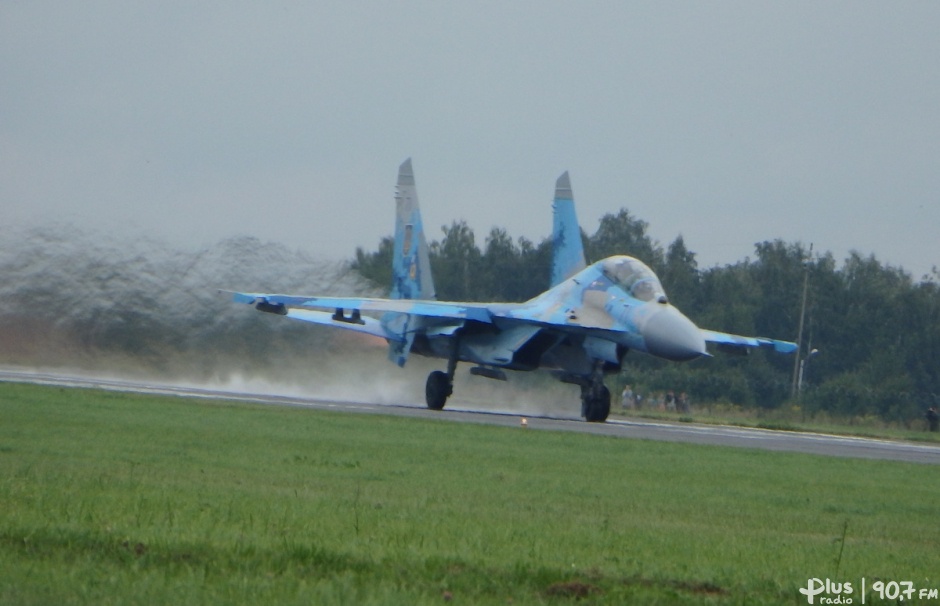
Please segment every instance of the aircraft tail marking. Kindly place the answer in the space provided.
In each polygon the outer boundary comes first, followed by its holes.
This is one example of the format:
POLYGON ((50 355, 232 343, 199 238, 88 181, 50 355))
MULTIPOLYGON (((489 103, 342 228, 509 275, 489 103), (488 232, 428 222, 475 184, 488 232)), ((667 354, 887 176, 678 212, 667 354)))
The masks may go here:
POLYGON ((577 219, 569 176, 567 171, 557 179, 553 207, 553 253, 551 283, 552 288, 586 267, 586 263, 580 229, 577 219))
POLYGON ((391 290, 391 299, 437 299, 431 271, 427 243, 423 228, 416 190, 414 175, 410 157, 399 168, 396 196, 396 218, 393 260, 393 282, 391 290))
MULTIPOLYGON (((400 164, 396 192, 396 217, 392 269, 393 278, 390 297, 394 299, 413 299, 436 300, 436 293, 431 272, 428 248, 419 207, 411 158, 400 164)), ((387 312, 382 319, 382 325, 400 339, 389 341, 388 358, 399 366, 405 366, 415 337, 415 331, 424 319, 400 312, 387 312)))

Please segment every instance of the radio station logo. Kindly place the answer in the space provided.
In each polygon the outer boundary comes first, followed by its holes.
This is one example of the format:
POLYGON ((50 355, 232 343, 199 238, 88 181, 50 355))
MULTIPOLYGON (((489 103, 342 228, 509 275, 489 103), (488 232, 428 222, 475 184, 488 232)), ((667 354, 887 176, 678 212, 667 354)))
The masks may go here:
POLYGON ((940 591, 936 588, 923 587, 919 588, 911 581, 885 581, 878 579, 868 584, 866 579, 862 577, 860 586, 851 582, 833 581, 829 579, 810 578, 806 583, 805 587, 800 587, 798 592, 807 597, 807 604, 840 605, 865 604, 867 591, 870 587, 871 596, 883 601, 891 600, 900 602, 918 600, 922 602, 927 600, 940 601, 940 591), (861 589, 857 599, 854 594, 856 587, 861 589))

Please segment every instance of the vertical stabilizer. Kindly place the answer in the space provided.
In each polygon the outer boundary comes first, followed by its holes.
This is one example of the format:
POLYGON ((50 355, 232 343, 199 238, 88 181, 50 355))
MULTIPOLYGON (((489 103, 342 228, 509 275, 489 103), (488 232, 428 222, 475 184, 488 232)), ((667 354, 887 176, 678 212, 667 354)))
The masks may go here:
POLYGON ((577 219, 569 176, 567 171, 557 179, 553 207, 553 253, 551 283, 552 288, 586 267, 580 229, 577 219))
MULTIPOLYGON (((394 299, 415 299, 434 300, 436 296, 430 265, 428 249, 419 208, 412 165, 410 158, 400 164, 396 192, 396 216, 394 246, 392 265, 393 277, 390 297, 394 299)), ((408 358, 418 329, 423 320, 410 314, 389 312, 383 316, 382 323, 386 330, 398 337, 389 341, 388 358, 399 366, 404 366, 408 358)))
POLYGON ((427 244, 422 223, 410 157, 399 167, 396 196, 396 216, 391 297, 395 299, 435 299, 436 295, 431 271, 427 244))

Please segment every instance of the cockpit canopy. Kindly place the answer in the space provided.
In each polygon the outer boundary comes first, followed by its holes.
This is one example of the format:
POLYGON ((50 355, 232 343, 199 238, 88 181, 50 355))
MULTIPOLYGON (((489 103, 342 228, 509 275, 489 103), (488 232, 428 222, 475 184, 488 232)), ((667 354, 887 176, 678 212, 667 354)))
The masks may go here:
POLYGON ((604 275, 632 297, 645 302, 656 300, 663 304, 668 301, 663 288, 656 274, 647 266, 635 258, 624 256, 614 256, 602 261, 602 270, 604 275))

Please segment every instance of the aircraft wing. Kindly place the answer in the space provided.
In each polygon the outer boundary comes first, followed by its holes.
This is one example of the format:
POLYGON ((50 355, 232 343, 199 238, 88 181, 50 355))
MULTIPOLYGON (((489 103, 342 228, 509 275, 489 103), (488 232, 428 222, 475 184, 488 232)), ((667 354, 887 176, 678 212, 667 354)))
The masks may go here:
POLYGON ((720 349, 734 352, 745 353, 747 348, 771 348, 780 353, 791 353, 799 349, 796 343, 771 339, 760 337, 749 337, 702 329, 701 331, 706 342, 715 343, 720 349))
POLYGON ((257 293, 240 293, 228 291, 218 291, 221 293, 231 295, 234 302, 254 305, 259 310, 301 321, 337 327, 373 335, 384 338, 396 338, 387 332, 378 320, 374 318, 357 316, 348 318, 341 313, 331 313, 321 309, 290 307, 284 304, 270 301, 269 297, 281 295, 268 295, 257 293))
POLYGON ((470 320, 492 324, 493 316, 485 304, 442 302, 431 300, 388 299, 356 297, 332 297, 298 296, 275 294, 230 292, 234 302, 253 305, 258 310, 285 316, 294 319, 364 332, 385 338, 398 340, 402 337, 385 330, 380 321, 375 318, 362 316, 361 311, 378 313, 389 312, 460 321, 470 320))
POLYGON ((265 303, 275 307, 331 310, 354 310, 372 312, 393 312, 432 317, 439 317, 492 323, 492 317, 485 304, 442 302, 431 300, 390 299, 351 297, 324 297, 250 293, 232 293, 234 302, 253 304, 265 303))

